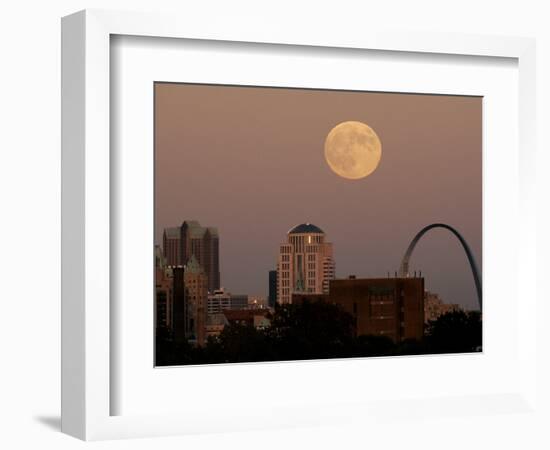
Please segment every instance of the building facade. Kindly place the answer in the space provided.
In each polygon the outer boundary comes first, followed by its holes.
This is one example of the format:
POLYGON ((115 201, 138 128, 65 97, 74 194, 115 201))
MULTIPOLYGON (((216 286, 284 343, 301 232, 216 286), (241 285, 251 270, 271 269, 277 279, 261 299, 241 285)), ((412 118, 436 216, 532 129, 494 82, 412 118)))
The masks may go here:
POLYGON ((248 303, 249 299, 248 295, 234 295, 222 288, 208 294, 207 311, 209 315, 221 313, 225 310, 246 309, 248 308, 248 303))
POLYGON ((180 228, 180 259, 185 266, 193 255, 196 258, 200 266, 202 267, 207 278, 207 286, 210 293, 220 288, 219 249, 219 235, 217 229, 213 227, 202 227, 198 221, 190 220, 192 221, 184 221, 180 228))
POLYGON ((169 330, 172 326, 172 315, 173 293, 173 279, 172 268, 167 265, 160 247, 156 246, 155 249, 155 323, 157 329, 164 328, 169 330))
POLYGON ((264 329, 270 326, 269 314, 269 310, 265 309, 247 309, 243 310, 227 310, 223 312, 228 325, 233 325, 252 326, 258 329, 264 329))
POLYGON ((444 303, 438 294, 426 291, 424 295, 424 319, 426 323, 430 321, 435 320, 442 315, 450 312, 463 310, 458 304, 452 304, 444 303))
POLYGON ((181 248, 180 227, 172 227, 164 229, 163 236, 163 252, 166 264, 166 265, 171 266, 180 266, 184 264, 181 258, 181 248))
POLYGON ((271 270, 273 271, 269 271, 268 284, 268 306, 272 308, 274 308, 277 301, 277 270, 271 270))
POLYGON ((277 302, 282 303, 291 303, 293 293, 328 293, 330 287, 329 282, 335 278, 335 268, 332 244, 325 241, 325 233, 319 228, 313 224, 305 223, 296 226, 287 232, 287 242, 280 244, 277 267, 277 302))
POLYGON ((340 305, 355 318, 355 335, 380 335, 389 337, 395 342, 400 342, 406 339, 422 339, 424 331, 424 278, 390 278, 358 279, 351 277, 347 279, 331 280, 330 285, 330 301, 340 305))
POLYGON ((207 276, 193 254, 184 269, 185 302, 187 307, 185 312, 186 336, 188 340, 194 341, 199 345, 204 345, 206 341, 207 308, 208 292, 207 276))
POLYGON ((185 286, 184 268, 181 266, 172 268, 172 298, 170 327, 175 343, 183 343, 188 337, 188 329, 187 325, 188 315, 188 308, 186 291, 185 286))

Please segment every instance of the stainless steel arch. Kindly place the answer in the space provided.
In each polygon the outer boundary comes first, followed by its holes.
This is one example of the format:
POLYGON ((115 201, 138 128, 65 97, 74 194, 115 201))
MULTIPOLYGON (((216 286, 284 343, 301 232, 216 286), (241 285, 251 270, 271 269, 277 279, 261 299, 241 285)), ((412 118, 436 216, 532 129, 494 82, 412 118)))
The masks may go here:
POLYGON ((448 230, 456 236, 462 245, 468 259, 471 269, 477 293, 478 300, 480 311, 482 308, 482 284, 478 268, 474 257, 468 244, 459 232, 454 228, 449 225, 441 223, 435 223, 425 227, 418 232, 409 245, 402 260, 400 270, 400 276, 405 277, 409 277, 409 261, 412 253, 416 245, 422 236, 428 231, 434 228, 443 228, 448 230))

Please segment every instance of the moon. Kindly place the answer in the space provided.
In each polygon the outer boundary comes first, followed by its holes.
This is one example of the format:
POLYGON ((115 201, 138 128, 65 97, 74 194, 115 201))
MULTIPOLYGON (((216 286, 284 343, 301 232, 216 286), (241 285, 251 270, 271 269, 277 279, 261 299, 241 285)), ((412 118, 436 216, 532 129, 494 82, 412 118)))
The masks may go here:
POLYGON ((344 178, 356 180, 366 177, 375 171, 380 161, 382 152, 381 141, 373 129, 364 123, 356 121, 346 121, 335 126, 327 135, 324 148, 325 158, 329 167, 338 175, 344 178))

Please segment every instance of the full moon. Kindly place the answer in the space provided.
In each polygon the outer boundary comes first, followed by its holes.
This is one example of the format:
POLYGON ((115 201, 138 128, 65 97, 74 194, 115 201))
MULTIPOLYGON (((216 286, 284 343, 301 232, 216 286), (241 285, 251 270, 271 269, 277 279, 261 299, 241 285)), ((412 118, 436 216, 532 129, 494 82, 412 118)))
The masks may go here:
POLYGON ((361 179, 371 174, 377 167, 381 158, 381 143, 379 138, 372 128, 364 123, 355 121, 346 121, 335 126, 326 137, 324 150, 327 163, 332 170, 338 175, 344 178, 351 179, 361 179))

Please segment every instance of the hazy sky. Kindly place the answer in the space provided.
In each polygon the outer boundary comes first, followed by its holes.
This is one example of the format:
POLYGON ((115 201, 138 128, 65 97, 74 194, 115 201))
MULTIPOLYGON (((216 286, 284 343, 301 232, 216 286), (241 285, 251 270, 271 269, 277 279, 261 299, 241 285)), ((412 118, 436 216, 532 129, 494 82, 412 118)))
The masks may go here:
MULTIPOLYGON (((481 269, 482 219, 482 98, 472 97, 176 84, 155 84, 156 242, 161 244, 164 227, 179 225, 186 219, 195 219, 205 226, 216 226, 220 233, 221 284, 233 293, 267 295, 268 271, 276 267, 278 245, 286 240, 286 232, 297 223, 310 222, 320 227, 334 247, 337 276, 382 277, 399 269, 401 259, 411 239, 422 227, 434 222, 444 222, 457 228, 469 243, 481 269), (374 174, 359 180, 344 179, 332 172, 324 158, 324 141, 329 131, 338 123, 350 120, 364 122, 373 128, 382 142, 382 158, 374 174)), ((445 301, 476 308, 475 288, 466 258, 457 240, 444 230, 437 229, 424 236, 416 248, 410 263, 410 270, 422 270, 427 289, 439 293, 445 301)))

